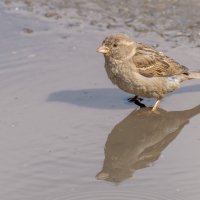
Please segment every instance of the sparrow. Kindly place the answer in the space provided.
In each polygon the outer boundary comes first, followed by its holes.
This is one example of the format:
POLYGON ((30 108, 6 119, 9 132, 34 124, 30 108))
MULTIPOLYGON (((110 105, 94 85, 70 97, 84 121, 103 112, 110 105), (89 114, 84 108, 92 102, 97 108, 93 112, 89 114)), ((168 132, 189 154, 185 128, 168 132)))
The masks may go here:
POLYGON ((105 60, 105 69, 109 78, 113 84, 117 85, 118 87, 126 92, 137 95, 133 98, 137 100, 139 96, 150 98, 154 98, 157 100, 152 109, 152 111, 156 111, 158 107, 161 100, 167 94, 171 92, 180 87, 181 82, 188 80, 195 79, 200 79, 200 73, 196 72, 190 72, 188 68, 180 64, 171 58, 158 51, 154 48, 148 45, 141 43, 136 42, 130 39, 127 35, 123 34, 116 34, 105 38, 101 45, 96 52, 103 53, 105 60))

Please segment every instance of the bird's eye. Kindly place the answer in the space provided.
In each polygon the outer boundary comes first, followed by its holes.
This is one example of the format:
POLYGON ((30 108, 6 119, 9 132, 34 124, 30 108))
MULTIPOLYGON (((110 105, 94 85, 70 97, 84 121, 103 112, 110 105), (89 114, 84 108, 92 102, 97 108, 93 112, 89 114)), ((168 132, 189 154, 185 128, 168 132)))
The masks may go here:
POLYGON ((116 47, 119 46, 115 43, 114 45, 113 43, 113 47, 116 47))

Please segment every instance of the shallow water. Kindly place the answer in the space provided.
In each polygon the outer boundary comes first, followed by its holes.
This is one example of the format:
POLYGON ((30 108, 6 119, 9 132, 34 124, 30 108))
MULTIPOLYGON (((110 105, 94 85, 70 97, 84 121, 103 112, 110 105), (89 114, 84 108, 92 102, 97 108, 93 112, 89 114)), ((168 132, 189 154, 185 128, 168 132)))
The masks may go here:
MULTIPOLYGON (((167 54, 187 66, 192 70, 199 70, 200 63, 199 58, 200 50, 198 46, 199 39, 198 32, 199 28, 198 24, 189 31, 186 26, 194 21, 194 16, 188 6, 190 2, 191 9, 200 7, 198 1, 168 1, 170 6, 173 2, 174 10, 180 15, 168 13, 180 26, 172 27, 167 16, 163 15, 172 31, 170 36, 161 36, 160 32, 168 31, 167 27, 161 25, 161 19, 151 28, 147 25, 143 14, 140 20, 136 15, 134 25, 148 27, 147 31, 140 31, 124 23, 125 18, 130 18, 131 12, 124 12, 127 8, 126 4, 117 5, 118 1, 113 1, 113 7, 103 12, 106 6, 104 1, 61 1, 48 1, 51 5, 45 5, 45 1, 35 1, 24 4, 22 0, 0 5, 1 36, 0 61, 0 79, 1 95, 0 108, 1 116, 0 125, 1 129, 0 152, 1 163, 0 168, 0 199, 7 200, 80 200, 125 199, 149 200, 153 199, 166 200, 195 200, 200 198, 200 161, 199 157, 200 147, 199 125, 200 117, 200 93, 199 88, 200 82, 196 80, 184 83, 183 87, 169 95, 162 101, 159 113, 153 114, 146 109, 139 109, 136 105, 128 103, 127 99, 130 95, 121 91, 112 85, 106 76, 103 66, 103 57, 94 51, 105 36, 114 32, 125 32, 141 41, 155 45, 159 44, 159 48, 167 54), (48 17, 44 16, 48 10, 54 10, 60 17, 48 17), (86 14, 88 6, 92 10, 89 14, 96 22, 91 23, 86 14), (122 14, 118 15, 114 8, 120 8, 122 14), (110 11, 114 19, 108 17, 110 11), (179 32, 183 32, 185 36, 180 36, 179 32), (181 20, 188 16, 188 21, 181 20), (182 12, 184 8, 187 12, 182 12), (112 22, 112 26, 107 25, 112 22)), ((126 1, 127 5, 136 7, 139 14, 160 8, 164 9, 168 5, 159 0, 159 7, 154 6, 155 1, 126 1)), ((144 103, 150 107, 155 101, 151 99, 144 99, 144 103)), ((153 14, 149 19, 156 19, 153 14)))

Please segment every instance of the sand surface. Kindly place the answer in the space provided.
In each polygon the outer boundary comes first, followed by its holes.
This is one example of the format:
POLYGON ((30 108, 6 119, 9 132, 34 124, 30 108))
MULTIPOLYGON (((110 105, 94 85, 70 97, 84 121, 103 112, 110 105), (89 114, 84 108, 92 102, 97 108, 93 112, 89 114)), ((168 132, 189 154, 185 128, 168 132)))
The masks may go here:
MULTIPOLYGON (((145 110, 141 110, 135 105, 127 102, 127 98, 131 96, 112 85, 108 79, 103 67, 104 61, 102 55, 96 53, 96 49, 107 35, 118 32, 124 32, 139 41, 154 45, 160 50, 194 71, 200 71, 200 16, 199 12, 200 4, 198 0, 176 1, 143 0, 123 1, 92 1, 78 0, 74 1, 60 0, 56 1, 7 0, 0 2, 0 88, 0 111, 1 115, 0 124, 1 129, 0 138, 0 200, 130 200, 196 200, 200 198, 200 132, 200 81, 196 80, 184 83, 182 87, 168 96, 162 101, 159 115, 152 114, 145 110)), ((154 99, 144 99, 144 103, 149 107, 154 103, 154 99)))

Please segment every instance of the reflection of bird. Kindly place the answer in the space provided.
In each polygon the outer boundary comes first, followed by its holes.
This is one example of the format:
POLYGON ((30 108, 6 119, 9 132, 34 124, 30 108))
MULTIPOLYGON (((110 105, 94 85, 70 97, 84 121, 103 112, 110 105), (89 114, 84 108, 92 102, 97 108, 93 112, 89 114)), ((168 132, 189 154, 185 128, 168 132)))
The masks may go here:
POLYGON ((128 36, 121 34, 117 34, 106 38, 103 42, 101 47, 97 49, 97 51, 104 54, 105 60, 105 68, 109 77, 113 83, 117 85, 121 89, 129 93, 136 95, 135 99, 137 99, 137 96, 142 96, 150 98, 156 98, 157 100, 152 110, 156 110, 160 101, 164 96, 166 94, 174 90, 179 87, 182 81, 188 80, 196 78, 200 79, 200 73, 193 73, 189 72, 187 68, 181 65, 172 59, 164 55, 156 50, 152 47, 139 43, 132 41, 128 36))
POLYGON ((96 178, 101 180, 105 180, 113 182, 120 182, 132 176, 135 170, 143 168, 148 167, 149 164, 158 159, 162 151, 167 147, 169 143, 173 141, 180 132, 184 126, 188 123, 190 118, 200 113, 200 105, 195 108, 183 111, 174 111, 168 112, 162 109, 158 109, 159 114, 152 112, 148 112, 149 108, 141 108, 140 110, 134 111, 129 115, 125 119, 115 126, 109 135, 106 142, 105 147, 105 158, 102 171, 97 174, 96 178))

